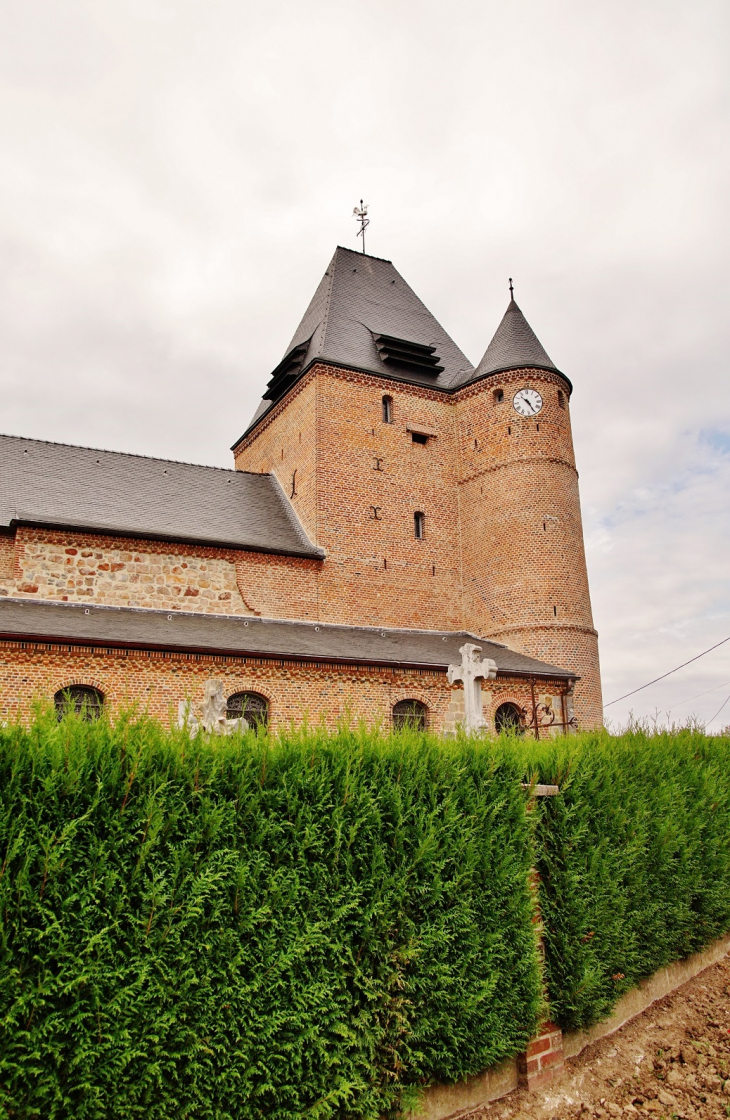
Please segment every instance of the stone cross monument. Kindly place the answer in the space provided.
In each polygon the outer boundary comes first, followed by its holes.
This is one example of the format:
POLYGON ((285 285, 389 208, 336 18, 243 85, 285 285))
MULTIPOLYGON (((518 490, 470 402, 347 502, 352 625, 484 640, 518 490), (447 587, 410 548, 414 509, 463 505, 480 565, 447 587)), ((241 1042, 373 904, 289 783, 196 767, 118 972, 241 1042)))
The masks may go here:
POLYGON ((464 690, 464 707, 465 711, 464 726, 467 733, 474 733, 485 729, 487 725, 483 717, 481 684, 483 680, 490 680, 496 677, 497 665, 491 658, 480 659, 481 646, 466 642, 459 650, 462 656, 461 664, 448 666, 448 681, 452 684, 462 681, 464 690))

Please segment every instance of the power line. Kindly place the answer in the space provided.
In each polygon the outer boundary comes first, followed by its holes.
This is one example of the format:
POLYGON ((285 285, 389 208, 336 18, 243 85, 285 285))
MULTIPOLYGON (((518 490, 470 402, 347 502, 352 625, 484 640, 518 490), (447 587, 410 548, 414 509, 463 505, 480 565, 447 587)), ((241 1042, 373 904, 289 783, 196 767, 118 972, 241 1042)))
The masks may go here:
POLYGON ((727 686, 730 682, 724 682, 716 686, 713 686, 711 689, 705 690, 673 705, 668 709, 665 710, 665 714, 669 714, 674 708, 679 707, 689 702, 694 699, 708 694, 719 689, 727 686))
POLYGON ((723 709, 730 699, 730 693, 721 706, 712 718, 704 725, 706 729, 717 717, 721 713, 723 709))
POLYGON ((730 641, 730 635, 708 649, 697 655, 673 669, 655 679, 604 705, 605 708, 633 695, 638 692, 671 675, 691 663, 699 659, 715 649, 730 641))

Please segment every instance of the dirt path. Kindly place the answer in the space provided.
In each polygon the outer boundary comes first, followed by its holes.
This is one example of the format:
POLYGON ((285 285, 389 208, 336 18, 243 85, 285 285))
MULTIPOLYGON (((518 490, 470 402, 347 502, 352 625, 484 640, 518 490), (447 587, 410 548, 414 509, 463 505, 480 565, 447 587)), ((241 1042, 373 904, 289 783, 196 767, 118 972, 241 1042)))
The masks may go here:
POLYGON ((730 1115, 730 958, 726 958, 647 1010, 616 1033, 586 1048, 578 1057, 568 1061, 561 1077, 544 1090, 531 1094, 521 1090, 467 1115, 472 1120, 563 1120, 645 1115, 653 1118, 700 1118, 704 1120, 726 1120, 730 1115))

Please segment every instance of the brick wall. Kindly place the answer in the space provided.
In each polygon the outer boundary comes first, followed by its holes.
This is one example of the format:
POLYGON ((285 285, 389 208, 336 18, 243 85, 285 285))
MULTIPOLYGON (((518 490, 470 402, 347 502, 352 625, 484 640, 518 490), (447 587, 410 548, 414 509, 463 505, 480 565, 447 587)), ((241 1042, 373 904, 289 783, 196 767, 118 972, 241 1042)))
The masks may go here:
POLYGON ((14 533, 0 534, 0 581, 12 580, 14 576, 15 550, 15 537, 14 533))
MULTIPOLYGON (((536 370, 495 375, 454 395, 318 364, 234 451, 237 469, 275 472, 310 536, 327 554, 319 561, 216 548, 20 527, 15 538, 0 535, 0 595, 154 608, 425 629, 468 629, 581 675, 575 694, 575 711, 583 726, 599 725, 602 716, 597 641, 592 622, 567 395, 560 406, 558 395, 566 386, 558 375, 536 370), (545 404, 537 419, 521 419, 511 405, 513 393, 524 384, 539 388, 545 404), (393 397, 393 423, 383 422, 382 395, 393 397), (425 538, 415 539, 414 512, 425 514, 425 538), (414 428, 427 436, 425 444, 412 441, 414 428), (503 389, 503 403, 495 403, 494 389, 503 389)), ((313 687, 304 704, 312 711, 336 694, 313 687)))
POLYGON ((309 559, 241 551, 236 554, 236 576, 240 592, 246 602, 256 614, 268 618, 301 619, 319 620, 318 599, 318 581, 323 562, 309 559))
MULTIPOLYGON (((436 629, 457 629, 462 627, 458 509, 455 469, 456 434, 453 403, 441 393, 319 365, 306 376, 317 380, 315 425, 308 437, 316 448, 315 462, 316 515, 309 514, 308 529, 328 555, 319 575, 319 616, 323 621, 436 629), (382 422, 382 397, 386 393, 393 397, 393 424, 382 422), (434 433, 425 445, 414 443, 408 425, 434 433), (425 513, 425 539, 415 539, 414 512, 425 513)), ((276 470, 297 448, 302 405, 293 402, 297 423, 292 424, 283 401, 261 434, 255 433, 235 449, 238 469, 276 470)), ((314 396, 310 383, 305 392, 314 396)))
MULTIPOLYGON (((430 728, 442 732, 452 699, 462 690, 449 684, 443 671, 298 662, 290 660, 110 649, 48 643, 1 641, 0 646, 0 719, 28 718, 35 698, 52 698, 56 691, 72 684, 88 684, 101 690, 112 713, 135 703, 160 720, 176 720, 179 701, 189 699, 195 704, 202 703, 205 681, 215 678, 223 682, 227 696, 239 691, 254 691, 269 699, 271 725, 274 730, 301 723, 306 717, 314 725, 322 719, 332 728, 345 713, 371 724, 390 724, 392 706, 401 699, 417 699, 428 706, 430 728)), ((529 689, 523 682, 499 679, 491 682, 484 715, 491 720, 496 706, 508 699, 521 704, 529 704, 529 689)), ((556 694, 561 686, 556 680, 551 686, 556 694)))
POLYGON ((517 650, 581 674, 575 692, 575 711, 581 726, 601 725, 602 709, 597 637, 593 624, 584 549, 579 495, 565 382, 547 371, 526 370, 494 375, 459 394, 458 407, 462 470, 462 530, 466 613, 478 621, 478 631, 517 650), (539 390, 544 406, 536 418, 522 419, 511 405, 515 391, 526 386, 539 390), (502 389, 503 402, 496 403, 495 391, 502 389))
MULTIPOLYGON (((318 364, 308 374, 300 397, 317 398, 306 414, 314 426, 301 445, 312 448, 316 514, 308 513, 311 530, 328 555, 317 576, 318 616, 322 621, 440 629, 467 629, 576 672, 582 678, 575 690, 575 711, 582 726, 595 726, 602 720, 597 639, 592 619, 566 384, 557 374, 534 370, 495 375, 452 395, 318 364), (529 385, 541 391, 544 408, 535 419, 521 419, 511 404, 516 389, 529 385), (415 540, 413 516, 418 509, 426 515, 425 539, 415 540), (382 395, 393 398, 393 424, 382 422, 382 395), (410 427, 432 433, 425 445, 412 442, 410 427), (496 389, 502 389, 503 402, 495 402, 496 389)), ((257 430, 235 450, 237 467, 271 470, 297 451, 306 406, 296 398, 291 420, 286 399, 278 404, 260 437, 257 430)))
POLYGON ((318 536, 317 466, 319 450, 317 442, 318 380, 313 369, 302 379, 256 428, 255 433, 239 442, 234 449, 235 469, 262 473, 274 472, 310 538, 317 543, 318 536))

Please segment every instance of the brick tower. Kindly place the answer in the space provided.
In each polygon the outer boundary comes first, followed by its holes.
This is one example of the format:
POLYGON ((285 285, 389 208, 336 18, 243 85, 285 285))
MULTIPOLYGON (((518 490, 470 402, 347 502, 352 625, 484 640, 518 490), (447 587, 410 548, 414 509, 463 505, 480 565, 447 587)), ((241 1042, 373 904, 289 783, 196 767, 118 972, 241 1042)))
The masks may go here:
POLYGON ((602 711, 597 635, 593 626, 569 408, 572 384, 553 364, 513 298, 469 386, 458 394, 463 469, 461 492, 465 614, 479 620, 480 632, 521 652, 577 671, 581 676, 575 695, 575 711, 582 726, 601 725, 602 711))
POLYGON ((269 611, 288 618, 315 618, 324 623, 446 631, 463 629, 576 673, 575 711, 582 726, 600 726, 602 716, 596 633, 593 629, 568 405, 572 386, 552 363, 513 300, 480 364, 475 369, 389 261, 338 248, 279 366, 273 372, 259 409, 234 449, 237 470, 275 474, 310 540, 322 551, 322 561, 300 561, 303 570, 269 611))

